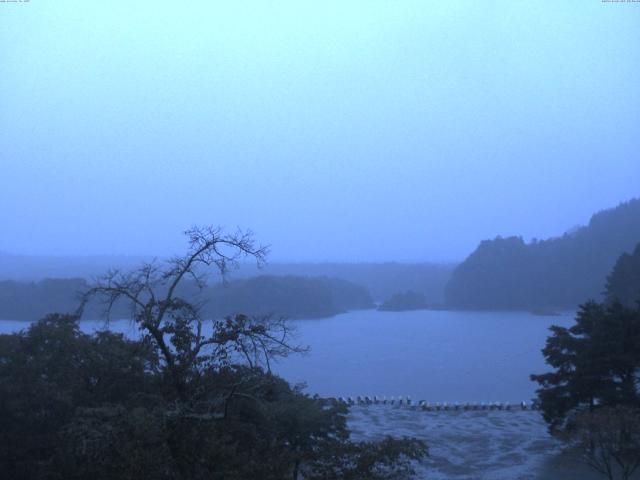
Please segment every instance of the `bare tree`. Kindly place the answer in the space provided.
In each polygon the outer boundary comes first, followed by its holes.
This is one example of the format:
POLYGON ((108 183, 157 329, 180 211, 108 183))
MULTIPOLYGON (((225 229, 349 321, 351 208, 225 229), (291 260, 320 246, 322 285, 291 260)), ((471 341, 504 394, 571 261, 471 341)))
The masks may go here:
POLYGON ((190 244, 186 254, 174 257, 164 263, 148 262, 129 272, 114 270, 97 279, 92 287, 83 295, 79 315, 91 299, 96 298, 103 302, 108 319, 116 304, 124 303, 130 310, 132 319, 157 350, 162 366, 173 379, 179 392, 184 391, 185 384, 204 367, 215 368, 228 365, 241 359, 251 368, 263 367, 270 371, 270 359, 306 350, 291 343, 291 330, 285 319, 272 317, 252 318, 240 314, 222 319, 208 319, 212 324, 211 333, 205 333, 201 305, 180 296, 180 288, 187 282, 195 284, 198 290, 202 290, 212 269, 225 277, 230 268, 237 268, 242 258, 253 258, 259 266, 264 264, 267 248, 255 244, 252 233, 240 231, 228 235, 218 227, 194 227, 185 233, 190 244))
POLYGON ((593 469, 612 480, 618 477, 624 480, 628 480, 640 466, 640 410, 636 408, 623 406, 616 407, 604 407, 591 411, 585 411, 578 414, 571 422, 564 435, 570 451, 578 454, 579 458, 593 469))

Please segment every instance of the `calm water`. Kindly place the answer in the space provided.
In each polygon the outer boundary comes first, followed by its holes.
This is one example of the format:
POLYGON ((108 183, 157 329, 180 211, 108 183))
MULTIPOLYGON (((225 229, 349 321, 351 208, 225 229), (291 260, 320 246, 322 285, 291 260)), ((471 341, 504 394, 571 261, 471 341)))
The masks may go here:
POLYGON ((337 316, 329 319, 297 322, 300 340, 310 345, 312 350, 308 356, 287 359, 278 365, 277 370, 290 381, 307 381, 310 391, 325 395, 384 395, 388 396, 409 395, 414 399, 425 399, 431 401, 518 401, 531 399, 536 387, 529 379, 529 373, 538 373, 548 370, 541 352, 551 324, 570 325, 573 321, 573 313, 558 317, 544 317, 522 312, 499 312, 423 311, 397 312, 357 311, 337 316))
MULTIPOLYGON (((548 333, 548 327, 553 324, 566 325, 573 323, 573 313, 557 317, 544 317, 522 312, 477 312, 443 311, 382 312, 370 310, 350 312, 332 318, 296 321, 298 342, 312 347, 310 354, 294 356, 280 361, 273 367, 275 371, 292 382, 307 382, 309 392, 327 396, 369 395, 404 396, 432 401, 512 401, 531 400, 536 386, 529 379, 529 374, 547 371, 541 351, 548 333)), ((26 326, 24 322, 0 321, 0 332, 16 331, 26 326)), ((111 322, 112 329, 135 335, 135 330, 128 321, 111 322)), ((103 326, 102 322, 83 322, 83 330, 92 331, 103 326)))

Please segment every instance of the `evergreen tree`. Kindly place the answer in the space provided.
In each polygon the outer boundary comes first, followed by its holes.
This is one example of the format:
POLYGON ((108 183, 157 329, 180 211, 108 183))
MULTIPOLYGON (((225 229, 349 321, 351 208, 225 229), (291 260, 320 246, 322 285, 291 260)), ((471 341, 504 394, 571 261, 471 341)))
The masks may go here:
POLYGON ((605 292, 607 301, 611 302, 618 301, 627 306, 632 306, 640 301, 640 242, 632 254, 625 253, 620 256, 615 265, 611 274, 607 277, 606 290, 605 292))
POLYGON ((536 393, 545 418, 552 430, 562 430, 574 414, 584 410, 593 410, 602 406, 628 405, 640 407, 640 395, 638 388, 640 369, 640 308, 628 308, 617 302, 609 305, 589 302, 581 306, 576 318, 576 324, 568 328, 556 326, 551 327, 552 334, 547 340, 543 353, 547 362, 555 370, 544 374, 530 376, 541 385, 536 393))

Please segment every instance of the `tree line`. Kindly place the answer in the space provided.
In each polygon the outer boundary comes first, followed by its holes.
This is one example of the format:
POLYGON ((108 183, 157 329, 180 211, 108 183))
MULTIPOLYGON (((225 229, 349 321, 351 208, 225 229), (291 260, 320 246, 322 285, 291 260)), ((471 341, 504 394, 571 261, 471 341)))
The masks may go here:
MULTIPOLYGON (((293 318, 310 318, 329 317, 349 310, 373 308, 373 300, 365 287, 338 278, 260 275, 255 277, 215 283, 202 288, 190 279, 186 279, 177 287, 180 296, 200 305, 202 314, 211 318, 242 313, 253 315, 273 314, 293 318)), ((74 311, 83 293, 90 289, 90 283, 83 279, 47 279, 37 282, 18 282, 10 280, 0 281, 0 319, 35 321, 50 312, 65 312, 74 311)), ((119 301, 112 309, 113 317, 127 318, 129 312, 123 303, 119 301)), ((103 312, 95 305, 88 305, 85 314, 87 318, 102 318, 103 312)))

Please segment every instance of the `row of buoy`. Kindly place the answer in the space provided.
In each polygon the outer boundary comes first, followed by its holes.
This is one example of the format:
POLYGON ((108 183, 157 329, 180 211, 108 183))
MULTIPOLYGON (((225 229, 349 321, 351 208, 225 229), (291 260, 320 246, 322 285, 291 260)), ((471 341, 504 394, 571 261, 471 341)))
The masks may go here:
POLYGON ((471 410, 538 410, 538 404, 523 401, 518 404, 506 402, 472 402, 458 403, 438 402, 432 403, 422 400, 414 404, 409 396, 405 397, 390 398, 373 396, 359 396, 355 397, 339 397, 337 400, 341 403, 348 405, 390 405, 405 406, 427 411, 438 411, 442 410, 446 411, 471 410))

